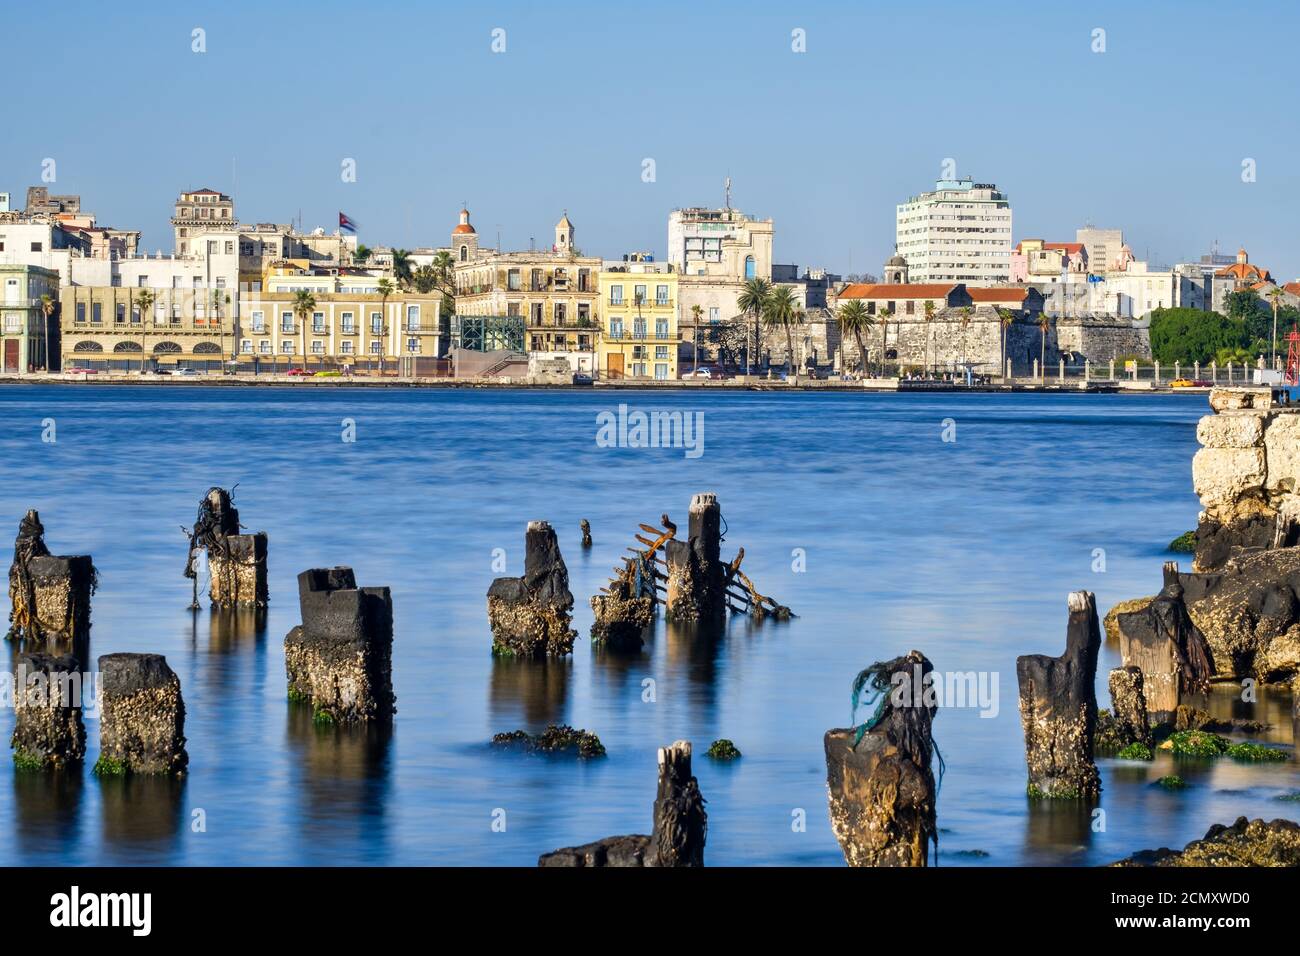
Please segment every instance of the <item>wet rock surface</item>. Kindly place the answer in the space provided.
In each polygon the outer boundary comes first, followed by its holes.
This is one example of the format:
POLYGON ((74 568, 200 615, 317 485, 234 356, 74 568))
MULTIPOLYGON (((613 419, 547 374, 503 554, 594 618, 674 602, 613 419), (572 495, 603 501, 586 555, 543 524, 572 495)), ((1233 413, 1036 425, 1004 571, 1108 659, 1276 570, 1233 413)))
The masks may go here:
POLYGON ((309 702, 319 720, 390 720, 395 708, 391 669, 393 621, 391 594, 387 587, 357 587, 351 567, 304 570, 298 577, 302 624, 293 628, 285 637, 285 659, 290 700, 309 702))
POLYGON ((62 556, 52 555, 44 541, 45 530, 36 511, 30 509, 21 521, 9 574, 9 596, 11 605, 9 638, 31 642, 47 641, 51 650, 70 644, 76 653, 82 653, 87 645, 90 627, 91 598, 97 586, 97 574, 90 555, 62 556))
POLYGON ((651 834, 608 837, 588 844, 556 850, 539 857, 540 867, 698 867, 704 865, 704 850, 707 834, 707 816, 704 799, 691 769, 691 744, 686 741, 677 741, 658 750, 658 784, 653 809, 654 826, 651 834))
POLYGON ((693 495, 689 510, 688 536, 686 540, 670 539, 664 545, 667 564, 667 592, 665 614, 668 619, 681 623, 718 623, 725 618, 727 608, 726 595, 726 568, 721 559, 721 512, 716 496, 711 493, 693 495))
POLYGON ((212 604, 219 607, 233 607, 243 605, 266 606, 268 599, 267 570, 268 537, 264 532, 242 534, 239 514, 228 491, 219 487, 212 487, 201 500, 190 537, 189 557, 185 569, 185 577, 197 580, 196 554, 201 550, 207 554, 210 577, 209 597, 212 604))
POLYGON ((179 679, 161 654, 118 653, 100 656, 99 663, 102 679, 100 730, 100 758, 96 765, 97 774, 112 776, 124 774, 178 774, 184 772, 188 763, 184 732, 185 709, 179 679))
POLYGON ((17 663, 14 694, 15 726, 11 741, 14 752, 15 766, 21 769, 55 769, 83 761, 85 753, 86 733, 82 717, 79 661, 73 655, 21 654, 17 663))
POLYGON ((1190 843, 1182 850, 1166 848, 1142 851, 1112 865, 1128 867, 1154 866, 1161 867, 1300 867, 1300 824, 1279 818, 1267 823, 1261 819, 1249 820, 1243 815, 1230 826, 1217 824, 1209 829, 1204 838, 1190 843))
POLYGON ((1069 614, 1065 653, 1059 657, 1028 655, 1017 658, 1021 718, 1025 737, 1028 778, 1027 792, 1031 797, 1061 799, 1096 799, 1101 789, 1099 774, 1093 761, 1097 713, 1094 687, 1097 659, 1101 641, 1094 596, 1091 592, 1072 592, 1068 600, 1069 614))
POLYGON ((530 752, 554 753, 572 753, 581 758, 603 757, 607 752, 598 737, 593 733, 566 725, 550 725, 542 733, 534 735, 522 730, 495 734, 492 739, 493 746, 513 747, 530 752))
POLYGON ((1140 609, 1116 615, 1121 658, 1125 667, 1136 667, 1142 674, 1145 700, 1151 719, 1160 722, 1170 720, 1183 694, 1205 691, 1216 672, 1211 648, 1189 612, 1183 580, 1176 563, 1167 561, 1164 570, 1165 585, 1157 596, 1140 609))
POLYGON ((571 615, 574 599, 569 587, 568 573, 553 528, 545 521, 529 522, 525 539, 525 571, 522 577, 502 577, 493 581, 487 593, 487 611, 493 638, 493 653, 533 658, 546 656, 559 657, 571 653, 577 633, 571 626, 571 615))
POLYGON ((917 650, 908 655, 875 664, 860 673, 855 684, 855 702, 865 692, 869 702, 878 704, 876 711, 861 726, 828 730, 824 737, 830 821, 848 866, 927 866, 930 845, 937 840, 936 807, 937 789, 932 763, 935 753, 931 727, 937 708, 924 699, 923 686, 933 671, 930 661, 917 650), (902 684, 908 689, 901 700, 891 699, 891 691, 902 684))

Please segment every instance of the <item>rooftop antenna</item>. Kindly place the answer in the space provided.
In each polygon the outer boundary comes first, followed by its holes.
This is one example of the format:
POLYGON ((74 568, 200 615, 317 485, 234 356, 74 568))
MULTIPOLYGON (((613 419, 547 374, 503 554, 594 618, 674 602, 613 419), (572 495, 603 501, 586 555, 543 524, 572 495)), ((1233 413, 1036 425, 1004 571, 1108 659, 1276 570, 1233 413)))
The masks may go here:
POLYGON ((497 253, 500 254, 501 250, 501 224, 496 224, 497 236, 497 253))
POLYGON ((730 176, 726 176, 724 182, 725 204, 725 210, 726 208, 729 212, 731 208, 731 188, 732 182, 730 176))

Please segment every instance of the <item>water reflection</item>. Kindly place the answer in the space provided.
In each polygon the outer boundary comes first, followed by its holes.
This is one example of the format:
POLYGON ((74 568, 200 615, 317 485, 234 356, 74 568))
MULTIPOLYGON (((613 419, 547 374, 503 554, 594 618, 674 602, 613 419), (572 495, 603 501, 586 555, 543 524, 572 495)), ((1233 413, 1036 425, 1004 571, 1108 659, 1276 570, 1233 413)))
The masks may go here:
POLYGON ((494 733, 523 728, 536 733, 550 724, 567 723, 571 677, 573 665, 571 658, 530 661, 513 658, 493 657, 489 688, 489 713, 494 733))
POLYGON ((390 748, 393 734, 391 725, 381 722, 318 723, 313 720, 312 708, 305 703, 287 703, 287 739, 295 794, 293 825, 302 838, 302 851, 315 860, 323 858, 338 863, 383 859, 387 853, 387 806, 391 784, 390 748), (348 861, 337 854, 363 846, 365 855, 348 861))
POLYGON ((101 828, 104 842, 111 850, 119 850, 135 862, 143 854, 146 859, 161 862, 176 850, 185 813, 184 798, 187 776, 135 775, 98 778, 101 807, 101 828))
POLYGON ((13 829, 19 846, 24 852, 39 853, 57 850, 64 852, 72 851, 79 831, 84 783, 82 765, 78 765, 50 772, 14 772, 13 791, 15 816, 13 829))
POLYGON ((253 648, 262 643, 266 635, 267 623, 267 608, 242 606, 235 608, 211 607, 209 619, 209 652, 214 653, 226 653, 253 648))
POLYGON ((1095 807, 1086 801, 1076 800, 1027 800, 1028 810, 1025 820, 1025 842, 1027 861, 1031 865, 1049 865, 1074 862, 1070 859, 1086 852, 1092 840, 1095 807))

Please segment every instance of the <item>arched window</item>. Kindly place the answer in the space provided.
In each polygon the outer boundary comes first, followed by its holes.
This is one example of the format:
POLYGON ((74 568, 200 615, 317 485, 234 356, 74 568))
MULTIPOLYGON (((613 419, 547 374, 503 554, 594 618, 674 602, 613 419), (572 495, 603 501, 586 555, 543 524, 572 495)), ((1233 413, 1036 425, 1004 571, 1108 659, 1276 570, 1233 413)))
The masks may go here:
POLYGON ((153 352, 156 354, 172 354, 179 353, 183 350, 177 343, 169 341, 163 341, 154 346, 153 352))
POLYGON ((104 351, 100 343, 93 341, 79 341, 74 347, 74 352, 92 352, 96 353, 104 351))
POLYGON ((139 353, 143 350, 139 342, 126 341, 116 343, 113 349, 115 353, 139 353))
POLYGON ((753 256, 747 256, 745 261, 744 270, 745 279, 750 279, 755 278, 756 273, 755 264, 755 260, 753 256))
POLYGON ((196 354, 221 354, 221 347, 215 343, 209 342, 199 342, 194 347, 193 352, 196 354))
POLYGON ((468 254, 468 250, 466 245, 462 245, 459 250, 459 259, 463 262, 467 261, 468 254))

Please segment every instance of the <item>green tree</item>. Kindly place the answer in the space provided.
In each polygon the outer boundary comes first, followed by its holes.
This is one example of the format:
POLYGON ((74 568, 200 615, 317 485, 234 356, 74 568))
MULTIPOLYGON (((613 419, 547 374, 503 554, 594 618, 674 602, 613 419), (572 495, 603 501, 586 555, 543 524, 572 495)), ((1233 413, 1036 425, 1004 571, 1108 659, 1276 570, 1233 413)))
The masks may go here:
MULTIPOLYGON (((386 309, 388 299, 395 291, 392 281, 385 277, 380 279, 377 284, 377 290, 381 297, 381 305, 380 328, 378 332, 380 336, 380 374, 384 372, 384 351, 386 347, 387 325, 388 314, 386 309)), ((370 334, 374 334, 373 329, 370 334)))
POLYGON ((1038 324, 1040 331, 1040 378, 1045 379, 1045 347, 1048 333, 1053 322, 1053 317, 1045 311, 1039 314, 1038 324))
MULTIPOLYGON (((845 333, 852 333, 857 345, 860 369, 864 376, 866 373, 866 350, 862 334, 874 327, 875 321, 868 311, 863 301, 858 299, 852 299, 839 306, 836 313, 841 333, 841 342, 845 333)), ((843 350, 841 343, 841 354, 843 350)))
POLYGON ((136 296, 136 301, 139 305, 141 318, 141 349, 140 372, 144 374, 146 336, 151 310, 156 300, 155 294, 150 289, 144 288, 136 296))
POLYGON ((1240 290, 1228 293, 1225 303, 1227 317, 1241 322, 1245 325, 1246 333, 1250 340, 1269 340, 1271 317, 1270 310, 1256 292, 1249 290, 1240 290))
POLYGON ((1275 286, 1266 294, 1271 303, 1273 319, 1270 343, 1270 369, 1276 368, 1276 355, 1279 306, 1285 293, 1281 287, 1275 286))
POLYGON ((1149 333, 1153 358, 1164 365, 1209 363, 1222 348, 1245 348, 1251 340, 1243 321, 1210 312, 1189 308, 1155 309, 1151 314, 1149 333))
POLYGON ((925 300, 923 308, 924 312, 925 332, 925 359, 926 367, 925 371, 928 376, 930 368, 930 354, 932 334, 931 329, 932 324, 935 317, 936 307, 933 300, 925 300))
POLYGON ((784 329, 787 340, 787 372, 791 375, 795 374, 795 360, 792 329, 800 321, 798 304, 791 287, 782 284, 772 290, 763 308, 762 320, 765 328, 772 329, 784 329))
POLYGON ((761 277, 755 277, 747 280, 737 300, 737 306, 742 314, 752 316, 754 324, 754 353, 752 359, 747 353, 746 374, 754 365, 759 349, 759 323, 767 301, 772 291, 771 281, 761 277))
POLYGON ((352 256, 352 261, 357 264, 363 264, 368 261, 372 253, 371 249, 363 244, 359 244, 352 256))
POLYGON ((1007 352, 1007 341, 1008 331, 1015 322, 1015 313, 1011 310, 999 307, 996 311, 998 316, 1001 335, 1001 362, 1000 377, 1006 378, 1007 352))
POLYGON ((392 254, 393 258, 393 276, 398 285, 403 288, 409 288, 412 281, 412 275, 411 254, 409 250, 401 249, 394 249, 392 254))
POLYGON ((886 307, 880 310, 879 314, 882 331, 882 348, 880 373, 882 377, 885 375, 887 358, 887 341, 889 322, 894 313, 890 308, 886 307))
POLYGON ((54 297, 49 294, 41 294, 39 301, 44 323, 43 356, 44 371, 48 373, 51 367, 50 358, 50 347, 51 343, 50 330, 50 320, 57 307, 54 297))
POLYGON ((310 291, 300 290, 295 293, 293 301, 293 311, 299 320, 299 325, 302 360, 302 369, 306 371, 306 325, 307 319, 315 309, 316 305, 315 297, 310 291))

